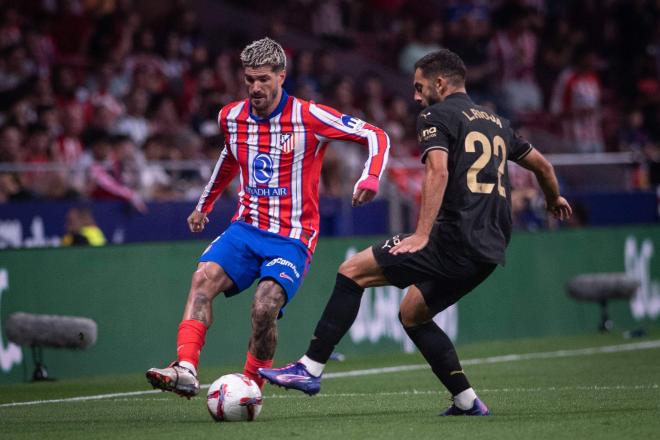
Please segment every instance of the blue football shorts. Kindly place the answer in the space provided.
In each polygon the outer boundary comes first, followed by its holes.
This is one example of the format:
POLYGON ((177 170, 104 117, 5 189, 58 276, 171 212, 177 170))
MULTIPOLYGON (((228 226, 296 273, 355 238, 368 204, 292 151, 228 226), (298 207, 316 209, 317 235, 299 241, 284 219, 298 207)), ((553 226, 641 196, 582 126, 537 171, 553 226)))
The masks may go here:
MULTIPOLYGON (((271 279, 279 284, 283 289, 286 295, 286 305, 294 296, 301 285, 311 261, 311 254, 305 245, 300 241, 263 230, 240 221, 235 221, 219 236, 208 246, 199 259, 199 262, 213 262, 219 264, 234 283, 233 287, 224 293, 228 297, 235 295, 249 288, 256 279, 271 279)), ((284 311, 280 311, 280 317, 284 311)))

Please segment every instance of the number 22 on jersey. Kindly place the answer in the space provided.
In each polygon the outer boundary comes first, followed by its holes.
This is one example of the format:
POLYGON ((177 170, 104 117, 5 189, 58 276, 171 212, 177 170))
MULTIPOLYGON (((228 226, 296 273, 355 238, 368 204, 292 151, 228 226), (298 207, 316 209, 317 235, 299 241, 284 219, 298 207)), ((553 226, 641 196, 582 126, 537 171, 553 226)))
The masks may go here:
POLYGON ((502 137, 498 135, 494 137, 492 143, 483 133, 476 131, 470 131, 465 139, 465 151, 471 153, 476 153, 476 144, 479 143, 482 147, 482 153, 471 166, 467 174, 467 185, 471 192, 478 193, 489 194, 493 192, 495 185, 494 183, 489 183, 479 182, 477 178, 479 172, 489 164, 493 155, 499 159, 497 188, 500 196, 506 197, 506 191, 502 183, 502 178, 506 164, 506 144, 502 137))

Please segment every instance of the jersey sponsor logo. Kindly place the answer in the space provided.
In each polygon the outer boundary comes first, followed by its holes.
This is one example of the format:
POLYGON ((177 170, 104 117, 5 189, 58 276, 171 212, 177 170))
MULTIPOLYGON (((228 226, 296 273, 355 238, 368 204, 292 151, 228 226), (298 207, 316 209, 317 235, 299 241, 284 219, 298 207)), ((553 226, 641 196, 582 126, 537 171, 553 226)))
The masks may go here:
POLYGON ((280 141, 279 143, 280 149, 284 154, 291 152, 295 147, 295 135, 292 133, 282 133, 280 136, 280 141))
POLYGON ((365 123, 365 122, 359 119, 349 115, 342 115, 341 120, 342 124, 347 127, 355 131, 358 131, 364 127, 365 123))
POLYGON ((289 275, 284 272, 280 272, 279 277, 285 279, 286 279, 293 283, 294 281, 289 275))
POLYGON ((432 138, 437 136, 437 127, 428 127, 430 128, 423 129, 421 132, 420 137, 422 141, 427 141, 432 138))
POLYGON ((282 265, 291 269, 292 269, 296 277, 296 278, 300 278, 300 275, 295 264, 290 261, 280 257, 279 257, 270 261, 266 266, 267 267, 273 266, 277 264, 282 265))
POLYGON ((424 113, 421 114, 421 116, 425 119, 432 114, 431 113, 429 110, 428 112, 424 113))
POLYGON ((252 187, 250 186, 245 188, 245 192, 253 196, 262 197, 280 197, 288 195, 288 187, 262 187, 264 188, 256 187, 252 187))
POLYGON ((270 156, 263 153, 259 153, 253 160, 253 177, 256 182, 260 184, 265 184, 269 182, 273 176, 273 162, 270 156))

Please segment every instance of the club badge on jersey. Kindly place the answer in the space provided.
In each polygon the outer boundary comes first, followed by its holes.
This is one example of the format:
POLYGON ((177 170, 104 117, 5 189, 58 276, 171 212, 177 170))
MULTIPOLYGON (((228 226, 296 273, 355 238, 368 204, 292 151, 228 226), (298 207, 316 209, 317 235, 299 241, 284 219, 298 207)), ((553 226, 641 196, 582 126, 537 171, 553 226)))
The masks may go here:
POLYGON ((285 154, 289 153, 294 150, 296 142, 296 137, 295 133, 281 133, 280 138, 279 146, 281 151, 285 154))

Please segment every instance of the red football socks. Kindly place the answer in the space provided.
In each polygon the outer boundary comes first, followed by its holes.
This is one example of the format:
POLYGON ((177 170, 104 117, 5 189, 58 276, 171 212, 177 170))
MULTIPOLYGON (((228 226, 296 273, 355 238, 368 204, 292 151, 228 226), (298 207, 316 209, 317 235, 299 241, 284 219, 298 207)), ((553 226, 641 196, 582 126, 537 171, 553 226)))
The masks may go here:
POLYGON ((205 342, 205 336, 208 328, 201 322, 196 320, 184 320, 179 324, 177 338, 177 357, 179 362, 184 361, 189 362, 197 368, 199 361, 200 352, 205 342))
POLYGON ((262 377, 258 375, 258 368, 271 368, 273 363, 273 359, 265 360, 260 360, 255 357, 248 351, 246 360, 244 368, 244 374, 257 383, 260 388, 263 388, 265 381, 262 377))

